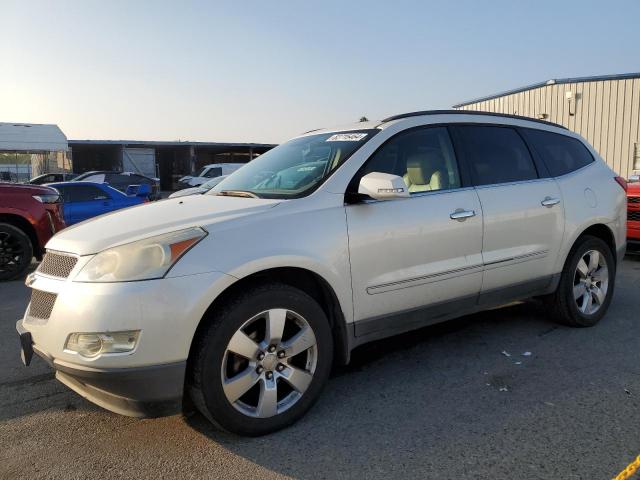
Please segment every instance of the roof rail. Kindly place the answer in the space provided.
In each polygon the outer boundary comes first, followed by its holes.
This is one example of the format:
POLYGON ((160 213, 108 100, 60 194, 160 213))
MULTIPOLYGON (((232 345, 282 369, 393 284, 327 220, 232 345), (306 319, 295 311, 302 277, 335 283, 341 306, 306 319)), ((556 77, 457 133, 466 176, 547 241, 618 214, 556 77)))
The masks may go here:
POLYGON ((524 116, 500 113, 469 110, 429 110, 425 111, 419 111, 400 114, 388 117, 380 122, 385 123, 393 120, 397 120, 416 116, 437 115, 447 114, 470 115, 491 116, 515 119, 535 122, 564 129, 566 130, 567 128, 559 124, 547 121, 524 116))

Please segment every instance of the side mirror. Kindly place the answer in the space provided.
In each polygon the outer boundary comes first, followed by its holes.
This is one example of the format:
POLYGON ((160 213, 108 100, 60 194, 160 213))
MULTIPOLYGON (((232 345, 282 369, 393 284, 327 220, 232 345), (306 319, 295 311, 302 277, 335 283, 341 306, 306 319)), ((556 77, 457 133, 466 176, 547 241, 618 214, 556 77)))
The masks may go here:
POLYGON ((628 179, 628 183, 640 183, 640 175, 630 175, 628 179))
POLYGON ((410 196, 407 186, 401 176, 378 172, 372 172, 362 177, 359 184, 358 193, 362 195, 366 195, 377 200, 389 200, 407 198, 410 196))

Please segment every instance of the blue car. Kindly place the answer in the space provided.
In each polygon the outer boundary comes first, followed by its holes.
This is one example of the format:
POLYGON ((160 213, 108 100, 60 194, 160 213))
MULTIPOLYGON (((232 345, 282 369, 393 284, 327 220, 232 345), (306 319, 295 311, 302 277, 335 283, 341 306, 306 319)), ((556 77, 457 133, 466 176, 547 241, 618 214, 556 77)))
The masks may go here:
POLYGON ((99 215, 146 202, 151 191, 148 185, 130 186, 127 190, 128 195, 105 184, 89 182, 74 181, 46 184, 59 191, 63 200, 64 219, 67 225, 71 225, 99 215))

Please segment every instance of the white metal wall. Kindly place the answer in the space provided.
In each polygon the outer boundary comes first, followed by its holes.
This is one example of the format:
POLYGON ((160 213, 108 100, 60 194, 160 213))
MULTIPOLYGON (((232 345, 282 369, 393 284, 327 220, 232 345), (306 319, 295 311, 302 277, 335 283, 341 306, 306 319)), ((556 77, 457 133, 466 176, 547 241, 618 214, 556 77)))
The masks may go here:
POLYGON ((629 79, 594 81, 545 85, 541 87, 459 107, 463 110, 474 110, 513 114, 545 119, 562 125, 578 133, 588 140, 614 170, 625 177, 640 172, 640 145, 635 145, 640 142, 640 78, 629 79), (572 98, 568 100, 566 92, 572 92, 572 98), (636 157, 634 166, 634 153, 636 157))
POLYGON ((125 147, 122 152, 123 154, 122 163, 123 167, 123 171, 137 172, 149 177, 157 177, 155 155, 155 149, 151 148, 137 148, 125 147))

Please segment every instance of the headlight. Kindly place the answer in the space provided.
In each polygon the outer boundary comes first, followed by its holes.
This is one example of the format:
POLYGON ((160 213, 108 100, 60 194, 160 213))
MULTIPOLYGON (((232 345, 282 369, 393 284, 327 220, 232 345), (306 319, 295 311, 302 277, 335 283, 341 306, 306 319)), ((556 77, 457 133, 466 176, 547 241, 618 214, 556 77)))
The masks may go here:
POLYGON ((33 195, 32 197, 38 201, 45 204, 49 204, 56 203, 59 201, 60 197, 58 194, 42 194, 38 195, 33 195))
POLYGON ((206 236, 206 232, 201 228, 196 227, 157 236, 112 248, 99 253, 92 258, 82 269, 73 281, 81 282, 114 282, 144 280, 162 278, 185 252, 206 236))

